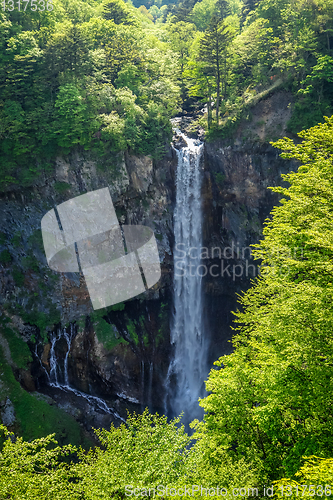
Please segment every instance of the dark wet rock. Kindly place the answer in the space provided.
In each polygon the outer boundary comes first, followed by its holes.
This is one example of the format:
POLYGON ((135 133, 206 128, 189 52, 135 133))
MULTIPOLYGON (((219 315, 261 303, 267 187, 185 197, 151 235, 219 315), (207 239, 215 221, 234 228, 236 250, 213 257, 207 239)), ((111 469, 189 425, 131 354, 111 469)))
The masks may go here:
POLYGON ((185 147, 187 146, 185 139, 181 136, 179 135, 175 135, 173 139, 173 145, 176 149, 180 150, 185 147))

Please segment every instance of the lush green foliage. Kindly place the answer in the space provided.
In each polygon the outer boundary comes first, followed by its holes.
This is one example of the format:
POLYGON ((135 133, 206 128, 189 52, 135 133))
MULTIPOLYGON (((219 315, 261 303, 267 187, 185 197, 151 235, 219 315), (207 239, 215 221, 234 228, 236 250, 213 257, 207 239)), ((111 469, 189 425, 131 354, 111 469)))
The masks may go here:
POLYGON ((31 353, 27 345, 23 340, 21 336, 11 328, 5 325, 7 322, 3 320, 1 327, 1 333, 7 341, 9 345, 11 356, 15 364, 19 368, 26 369, 28 363, 32 361, 31 353))
POLYGON ((289 139, 280 140, 275 145, 284 151, 282 156, 303 162, 297 173, 291 173, 283 177, 290 183, 290 188, 273 188, 284 196, 281 206, 275 207, 264 229, 264 238, 255 249, 255 256, 262 261, 262 274, 255 284, 240 300, 244 310, 237 313, 238 333, 233 340, 235 351, 229 356, 223 357, 215 364, 221 368, 211 372, 207 385, 210 395, 201 403, 206 411, 206 432, 216 438, 219 448, 235 459, 246 459, 250 462, 259 461, 263 479, 275 479, 285 474, 292 475, 298 470, 304 455, 333 456, 332 426, 332 364, 333 356, 332 329, 333 311, 332 307, 333 209, 333 158, 332 153, 333 119, 326 119, 326 123, 298 134, 304 139, 298 146, 289 139))
POLYGON ((103 498, 123 498, 125 486, 129 484, 133 487, 156 487, 160 484, 175 486, 184 475, 186 468, 187 446, 190 440, 183 428, 178 428, 175 421, 168 423, 166 417, 160 417, 156 415, 151 415, 146 411, 141 415, 128 417, 126 425, 122 424, 118 429, 111 427, 111 431, 99 430, 97 434, 105 450, 96 449, 88 454, 80 454, 82 462, 77 468, 77 472, 82 481, 81 486, 87 499, 103 498))
POLYGON ((308 128, 323 120, 323 115, 330 115, 332 111, 331 39, 333 31, 332 21, 333 1, 313 0, 309 2, 277 0, 246 1, 242 2, 221 0, 204 0, 194 3, 189 0, 183 0, 176 9, 169 7, 168 23, 175 26, 181 22, 187 23, 188 27, 194 22, 197 30, 187 56, 187 64, 182 68, 183 76, 187 81, 188 93, 193 106, 193 97, 206 103, 208 124, 211 125, 210 112, 210 102, 214 102, 217 117, 208 138, 232 132, 232 123, 238 120, 252 99, 258 97, 266 90, 280 86, 292 91, 295 96, 294 112, 289 124, 290 131, 295 132, 308 128), (222 41, 214 31, 217 27, 229 34, 222 41), (223 102, 219 110, 220 98, 223 102), (216 134, 216 127, 221 133, 216 134))
MULTIPOLYGON (((79 425, 74 418, 58 408, 50 405, 47 401, 28 392, 22 388, 19 382, 15 379, 12 368, 6 359, 0 345, 0 371, 1 375, 0 400, 5 402, 8 397, 14 408, 16 420, 14 426, 15 433, 28 440, 44 437, 51 433, 55 433, 58 439, 62 444, 66 443, 83 444, 86 446, 91 446, 91 441, 86 439, 83 435, 79 425)), ((13 361, 20 361, 25 367, 28 356, 22 361, 23 356, 21 352, 19 356, 15 356, 13 361)), ((1 466, 0 468, 0 478, 1 476, 1 466)))
MULTIPOLYGON (((226 458, 223 465, 216 468, 207 461, 207 455, 214 455, 213 443, 207 448, 208 443, 200 440, 195 447, 189 448, 192 439, 184 432, 184 428, 179 426, 179 418, 168 423, 166 417, 149 414, 147 410, 141 415, 133 415, 128 417, 126 425, 96 432, 102 447, 85 452, 72 446, 59 447, 52 436, 27 443, 18 438, 15 442, 7 439, 0 455, 0 495, 3 499, 9 494, 11 499, 37 498, 106 499, 113 498, 122 499, 136 491, 137 496, 149 496, 148 491, 163 499, 170 495, 170 488, 175 489, 171 494, 175 499, 180 499, 186 485, 192 497, 201 498, 201 491, 192 491, 192 486, 201 484, 205 487, 229 487, 252 486, 253 475, 245 463, 234 466, 231 461, 226 458), (164 493, 169 487, 169 494, 164 493)), ((8 437, 8 431, 2 426, 4 434, 8 437)))
MULTIPOLYGON (((19 438, 14 442, 7 438, 0 454, 0 497, 5 498, 9 493, 12 499, 31 498, 79 498, 94 499, 125 498, 125 485, 133 487, 156 487, 160 484, 173 486, 184 478, 188 453, 187 446, 190 441, 183 428, 177 428, 177 420, 168 424, 165 416, 149 415, 146 410, 141 416, 129 416, 126 426, 123 424, 117 429, 112 426, 110 430, 97 431, 97 435, 104 449, 98 448, 87 453, 72 446, 58 447, 52 436, 28 443, 19 438), (71 455, 75 462, 70 463, 66 458, 71 455)), ((2 429, 8 437, 7 431, 2 425, 2 429)))
POLYGON ((32 12, 24 14, 25 23, 19 17, 19 13, 5 11, 0 18, 0 42, 1 46, 0 67, 0 170, 2 187, 17 180, 24 184, 50 170, 53 158, 60 153, 65 154, 77 146, 104 155, 129 149, 136 153, 158 156, 165 139, 171 133, 169 118, 178 110, 179 90, 175 77, 175 56, 166 44, 144 32, 140 25, 140 14, 121 0, 109 2, 91 5, 77 1, 76 5, 58 2, 53 11, 47 13, 37 21, 32 12))
POLYGON ((30 442, 23 441, 23 438, 18 438, 13 442, 10 438, 10 434, 4 426, 0 425, 0 429, 6 439, 0 455, 0 497, 5 498, 20 499, 24 498, 28 500, 38 498, 42 499, 47 498, 56 500, 61 499, 79 498, 73 492, 73 477, 66 462, 67 457, 72 455, 75 450, 72 445, 58 447, 53 435, 30 442))
POLYGON ((166 23, 162 24, 161 3, 157 2, 150 14, 143 4, 138 10, 120 0, 85 3, 79 0, 73 3, 58 0, 51 12, 25 12, 24 19, 17 10, 2 12, 0 22, 0 162, 1 182, 3 187, 15 181, 28 184, 39 175, 49 173, 55 155, 68 153, 72 148, 84 148, 102 156, 127 149, 137 153, 159 156, 164 140, 170 135, 169 118, 177 112, 182 101, 185 107, 195 109, 203 102, 207 104, 207 117, 212 136, 216 136, 216 127, 222 135, 229 133, 252 99, 268 88, 284 85, 295 93, 296 102, 289 128, 293 133, 322 121, 323 114, 330 115, 332 108, 332 64, 331 45, 333 0, 296 1, 291 3, 284 0, 262 0, 258 3, 235 0, 186 0, 169 9, 166 23), (215 121, 211 115, 212 102, 215 108, 215 121))
POLYGON ((295 498, 301 495, 307 498, 314 496, 314 491, 317 496, 326 496, 331 497, 333 493, 331 485, 332 485, 333 471, 333 458, 325 459, 314 456, 308 458, 300 469, 295 475, 296 479, 284 478, 276 482, 278 496, 281 497, 282 493, 286 494, 291 498, 295 498))

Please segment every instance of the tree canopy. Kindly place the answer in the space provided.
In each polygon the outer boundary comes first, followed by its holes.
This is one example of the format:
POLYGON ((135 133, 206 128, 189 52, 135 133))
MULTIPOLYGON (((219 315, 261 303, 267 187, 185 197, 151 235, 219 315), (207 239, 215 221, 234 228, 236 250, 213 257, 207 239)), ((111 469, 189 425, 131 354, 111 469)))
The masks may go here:
POLYGON ((270 479, 295 474, 304 455, 332 456, 332 364, 333 358, 332 327, 333 311, 332 307, 333 207, 333 158, 332 154, 333 118, 326 118, 325 122, 299 134, 303 141, 297 145, 290 139, 281 139, 273 145, 283 150, 282 157, 299 160, 302 164, 297 171, 284 176, 291 187, 272 189, 283 194, 281 205, 274 208, 264 230, 264 239, 255 247, 254 254, 262 263, 262 272, 252 288, 241 297, 242 310, 236 312, 237 332, 233 340, 234 352, 216 362, 220 369, 211 371, 207 385, 210 395, 201 402, 207 414, 205 418, 207 434, 214 436, 220 448, 237 459, 246 456, 249 461, 260 460, 263 472, 270 479))

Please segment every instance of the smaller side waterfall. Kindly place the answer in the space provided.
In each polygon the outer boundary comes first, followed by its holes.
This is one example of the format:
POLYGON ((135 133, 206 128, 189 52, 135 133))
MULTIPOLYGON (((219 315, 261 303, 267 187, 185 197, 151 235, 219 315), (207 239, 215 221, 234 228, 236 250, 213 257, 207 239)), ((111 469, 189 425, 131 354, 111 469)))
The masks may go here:
POLYGON ((66 328, 60 329, 53 333, 50 339, 51 344, 49 361, 50 365, 50 369, 49 374, 40 361, 41 366, 43 367, 48 379, 48 385, 61 390, 74 393, 77 396, 83 398, 94 408, 108 414, 112 415, 123 422, 125 421, 116 411, 108 407, 107 403, 101 398, 87 394, 71 386, 69 382, 68 363, 72 342, 75 336, 75 326, 70 323, 69 333, 66 328), (63 362, 57 358, 56 346, 58 342, 62 341, 65 340, 65 345, 67 346, 65 355, 63 362))
POLYGON ((51 338, 50 359, 50 364, 49 383, 55 386, 60 387, 60 385, 58 381, 58 371, 59 369, 55 352, 55 348, 56 342, 60 340, 62 334, 61 330, 58 330, 56 334, 53 334, 51 338))
POLYGON ((72 340, 74 335, 73 334, 73 329, 71 324, 70 332, 69 335, 65 328, 64 332, 64 336, 66 340, 67 344, 67 351, 65 356, 64 365, 64 373, 65 385, 69 387, 68 367, 68 357, 70 352, 72 340))
POLYGON ((66 328, 60 329, 56 332, 52 334, 51 338, 50 359, 50 364, 49 383, 56 387, 69 387, 68 364, 68 358, 70 353, 71 345, 73 339, 75 335, 75 328, 73 324, 70 324, 69 333, 68 333, 66 328), (61 368, 61 364, 57 358, 55 349, 56 345, 63 338, 66 342, 67 347, 62 369, 61 368))

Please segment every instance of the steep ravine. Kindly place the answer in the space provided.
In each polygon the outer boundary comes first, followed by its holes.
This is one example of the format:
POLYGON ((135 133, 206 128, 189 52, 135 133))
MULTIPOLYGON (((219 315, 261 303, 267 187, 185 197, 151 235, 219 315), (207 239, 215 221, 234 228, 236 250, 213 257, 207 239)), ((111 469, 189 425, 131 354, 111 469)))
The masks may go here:
MULTIPOLYGON (((2 326, 2 343, 7 345, 4 328, 10 327, 17 337, 27 343, 32 354, 32 360, 25 370, 22 366, 13 369, 23 388, 33 394, 41 392, 73 416, 89 430, 94 426, 108 426, 115 419, 71 395, 67 398, 56 389, 48 387, 46 371, 50 370, 50 335, 56 322, 58 330, 74 323, 74 337, 68 357, 68 373, 70 384, 78 390, 104 398, 122 416, 126 416, 126 410, 140 410, 146 405, 162 411, 164 394, 163 386, 168 368, 170 355, 170 316, 172 308, 172 286, 173 212, 175 200, 175 170, 177 163, 175 151, 167 145, 163 159, 153 161, 149 158, 121 155, 104 164, 87 153, 78 150, 65 158, 57 158, 53 173, 46 173, 33 187, 2 193, 0 199, 0 290, 3 313, 0 319, 8 318, 9 322, 2 326), (155 231, 161 260, 162 278, 153 288, 141 296, 97 314, 93 312, 83 277, 73 273, 58 274, 48 270, 40 239, 40 221, 44 214, 56 205, 79 194, 109 186, 120 224, 146 224, 155 231)), ((279 152, 267 143, 267 139, 284 135, 286 123, 290 115, 291 96, 285 92, 280 92, 257 104, 252 113, 252 121, 241 124, 233 138, 205 144, 204 155, 203 206, 203 267, 204 278, 203 323, 210 341, 209 362, 230 351, 232 311, 236 308, 236 294, 249 286, 254 264, 247 247, 259 240, 263 222, 279 199, 266 188, 281 183, 281 174, 297 166, 280 158, 279 152)), ((10 402, 6 396, 6 385, 3 381, 1 389, 0 412, 12 415, 6 422, 15 429, 15 405, 9 413, 10 402)), ((63 363, 67 350, 66 341, 60 341, 56 347, 58 359, 63 363)))

